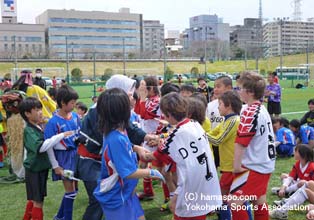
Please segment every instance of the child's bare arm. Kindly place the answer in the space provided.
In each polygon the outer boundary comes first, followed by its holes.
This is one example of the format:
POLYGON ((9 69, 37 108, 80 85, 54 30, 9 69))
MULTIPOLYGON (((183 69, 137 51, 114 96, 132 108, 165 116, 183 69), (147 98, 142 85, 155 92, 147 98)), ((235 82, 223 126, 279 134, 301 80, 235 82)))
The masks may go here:
POLYGON ((245 147, 243 145, 236 143, 235 142, 234 158, 234 173, 240 173, 244 171, 246 171, 246 169, 242 168, 242 162, 241 164, 242 160, 242 157, 245 151, 245 147))

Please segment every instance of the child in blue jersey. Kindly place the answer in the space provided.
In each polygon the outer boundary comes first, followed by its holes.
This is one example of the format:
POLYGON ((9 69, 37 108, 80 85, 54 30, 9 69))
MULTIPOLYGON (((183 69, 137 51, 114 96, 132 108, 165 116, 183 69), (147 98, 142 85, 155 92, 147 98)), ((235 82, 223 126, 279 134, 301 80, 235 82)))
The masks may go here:
POLYGON ((276 147, 276 151, 279 156, 287 156, 289 157, 293 155, 295 144, 296 146, 296 141, 293 133, 290 129, 284 126, 286 119, 284 118, 279 117, 277 118, 272 118, 272 122, 274 131, 276 134, 276 139, 275 143, 276 147))
POLYGON ((104 135, 101 174, 96 188, 94 191, 94 195, 101 205, 106 220, 126 219, 130 220, 145 219, 144 214, 135 191, 138 182, 138 178, 149 177, 156 177, 162 179, 164 178, 157 170, 147 169, 137 169, 137 158, 132 148, 133 147, 127 135, 125 130, 129 123, 130 115, 130 101, 128 96, 123 90, 116 88, 108 89, 99 96, 97 104, 97 109, 99 120, 99 126, 104 135))
MULTIPOLYGON (((55 158, 58 163, 57 167, 53 166, 52 177, 53 181, 62 180, 64 185, 65 193, 63 198, 58 212, 54 219, 56 220, 61 219, 68 220, 72 220, 73 207, 73 203, 77 193, 73 179, 64 177, 63 170, 67 170, 74 171, 76 166, 75 161, 76 161, 77 149, 75 142, 79 135, 79 131, 81 124, 79 116, 74 112, 72 112, 75 106, 76 101, 78 98, 77 92, 67 85, 62 85, 58 90, 57 94, 56 99, 59 109, 48 122, 45 129, 44 135, 45 139, 47 139, 57 134, 67 131, 74 131, 72 135, 66 138, 62 139, 59 143, 54 146, 54 154, 55 158)), ((54 158, 50 158, 50 160, 54 160, 54 158)))
POLYGON ((290 128, 293 132, 296 138, 297 142, 297 143, 308 144, 312 147, 314 147, 314 128, 305 124, 303 125, 302 126, 300 121, 296 119, 292 119, 289 125, 290 128))

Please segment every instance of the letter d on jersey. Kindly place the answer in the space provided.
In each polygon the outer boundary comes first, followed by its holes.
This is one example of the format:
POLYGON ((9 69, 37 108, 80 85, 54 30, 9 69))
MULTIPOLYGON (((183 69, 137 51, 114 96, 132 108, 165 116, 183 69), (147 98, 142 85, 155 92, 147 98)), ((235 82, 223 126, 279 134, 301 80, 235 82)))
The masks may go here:
POLYGON ((180 148, 179 151, 180 155, 184 158, 182 159, 186 159, 188 156, 188 151, 184 148, 180 148))

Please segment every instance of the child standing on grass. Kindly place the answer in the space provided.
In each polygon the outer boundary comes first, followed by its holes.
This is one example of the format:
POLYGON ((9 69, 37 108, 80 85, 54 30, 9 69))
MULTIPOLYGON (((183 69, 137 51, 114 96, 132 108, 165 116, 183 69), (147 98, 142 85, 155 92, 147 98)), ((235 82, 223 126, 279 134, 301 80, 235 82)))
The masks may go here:
POLYGON ((54 219, 57 220, 61 219, 68 220, 72 220, 73 207, 73 203, 76 196, 77 192, 75 185, 75 181, 69 178, 65 178, 63 175, 63 170, 69 170, 74 172, 76 165, 77 147, 74 141, 78 138, 81 125, 80 119, 77 113, 73 112, 78 95, 76 91, 68 85, 62 85, 58 90, 57 94, 56 99, 59 109, 48 122, 46 126, 44 134, 46 139, 47 139, 57 134, 68 131, 74 131, 73 135, 62 139, 54 148, 54 155, 59 165, 53 166, 52 179, 54 181, 62 180, 64 186, 65 192, 58 212, 54 219), (56 169, 57 167, 61 169, 56 169))
MULTIPOLYGON (((208 133, 209 142, 216 146, 218 146, 220 158, 220 169, 221 175, 220 180, 220 184, 222 195, 229 195, 230 189, 233 179, 233 173, 234 147, 234 142, 236 137, 237 131, 240 121, 239 115, 242 107, 242 103, 238 94, 236 91, 227 91, 220 96, 218 100, 220 105, 218 107, 220 115, 224 117, 224 121, 208 133)), ((221 219, 231 219, 231 213, 227 206, 219 212, 221 219), (224 211, 227 209, 229 211, 224 211)))
POLYGON ((234 198, 229 201, 231 207, 233 220, 244 220, 248 219, 248 214, 244 208, 236 209, 234 207, 242 207, 245 202, 244 196, 251 196, 254 207, 254 220, 263 220, 268 219, 268 210, 266 201, 266 193, 269 180, 275 165, 275 157, 274 134, 271 123, 271 119, 265 107, 261 104, 260 99, 262 98, 266 85, 265 81, 260 75, 250 72, 246 72, 241 74, 239 81, 239 93, 242 101, 246 103, 247 107, 243 109, 240 118, 240 124, 237 131, 237 136, 235 140, 234 160, 233 167, 235 175, 230 191, 234 198))
POLYGON ((51 151, 53 146, 63 138, 73 134, 74 133, 70 131, 53 136, 51 138, 44 141, 43 131, 40 125, 42 124, 43 119, 41 102, 37 99, 33 97, 29 97, 22 101, 19 107, 21 116, 27 124, 24 130, 24 146, 27 152, 26 158, 24 161, 27 198, 28 201, 24 215, 23 220, 43 220, 43 206, 44 198, 47 194, 47 181, 49 169, 51 166, 46 151, 51 151))
POLYGON ((101 205, 105 216, 106 220, 111 220, 124 219, 133 220, 144 219, 144 213, 142 209, 138 198, 135 191, 139 178, 148 177, 156 177, 163 180, 163 176, 156 170, 150 169, 137 169, 137 158, 135 152, 133 152, 132 145, 127 135, 125 130, 129 123, 130 115, 130 101, 128 96, 123 90, 116 88, 112 89, 108 89, 99 96, 97 104, 97 109, 99 120, 99 128, 104 132, 104 137, 101 172, 97 187, 94 192, 94 195, 101 205))
POLYGON ((175 126, 174 130, 170 133, 163 146, 163 152, 169 155, 176 164, 177 180, 177 187, 171 201, 170 209, 174 214, 174 219, 177 220, 187 219, 192 220, 205 220, 207 214, 220 206, 222 202, 219 198, 221 194, 217 174, 215 167, 213 158, 206 135, 200 124, 187 118, 187 102, 180 94, 174 93, 170 93, 161 98, 160 107, 165 119, 173 126, 175 126), (206 200, 200 199, 188 200, 185 195, 192 192, 198 195, 214 196, 218 197, 218 199, 206 200), (198 210, 200 209, 194 210, 194 206, 207 207, 206 209, 198 210))

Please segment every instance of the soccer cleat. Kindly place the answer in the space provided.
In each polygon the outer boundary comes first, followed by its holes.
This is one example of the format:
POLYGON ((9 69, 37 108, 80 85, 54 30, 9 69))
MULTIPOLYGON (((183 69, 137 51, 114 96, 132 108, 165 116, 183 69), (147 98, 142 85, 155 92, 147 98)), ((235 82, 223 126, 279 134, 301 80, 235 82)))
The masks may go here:
POLYGON ((276 209, 269 212, 269 214, 270 218, 275 219, 285 220, 288 219, 288 211, 286 210, 282 210, 276 209))
POLYGON ((64 217, 60 218, 56 216, 54 216, 53 220, 64 220, 64 217))
POLYGON ((137 195, 140 201, 141 200, 153 200, 154 198, 154 194, 147 194, 143 192, 139 193, 137 195))
POLYGON ((160 210, 162 212, 169 210, 169 205, 170 199, 165 199, 164 203, 161 205, 160 210))
POLYGON ((286 203, 284 199, 282 200, 277 200, 273 201, 273 204, 277 206, 281 206, 285 204, 286 203))
POLYGON ((271 188, 271 190, 272 194, 277 195, 278 195, 278 193, 280 189, 280 187, 275 187, 271 188))

